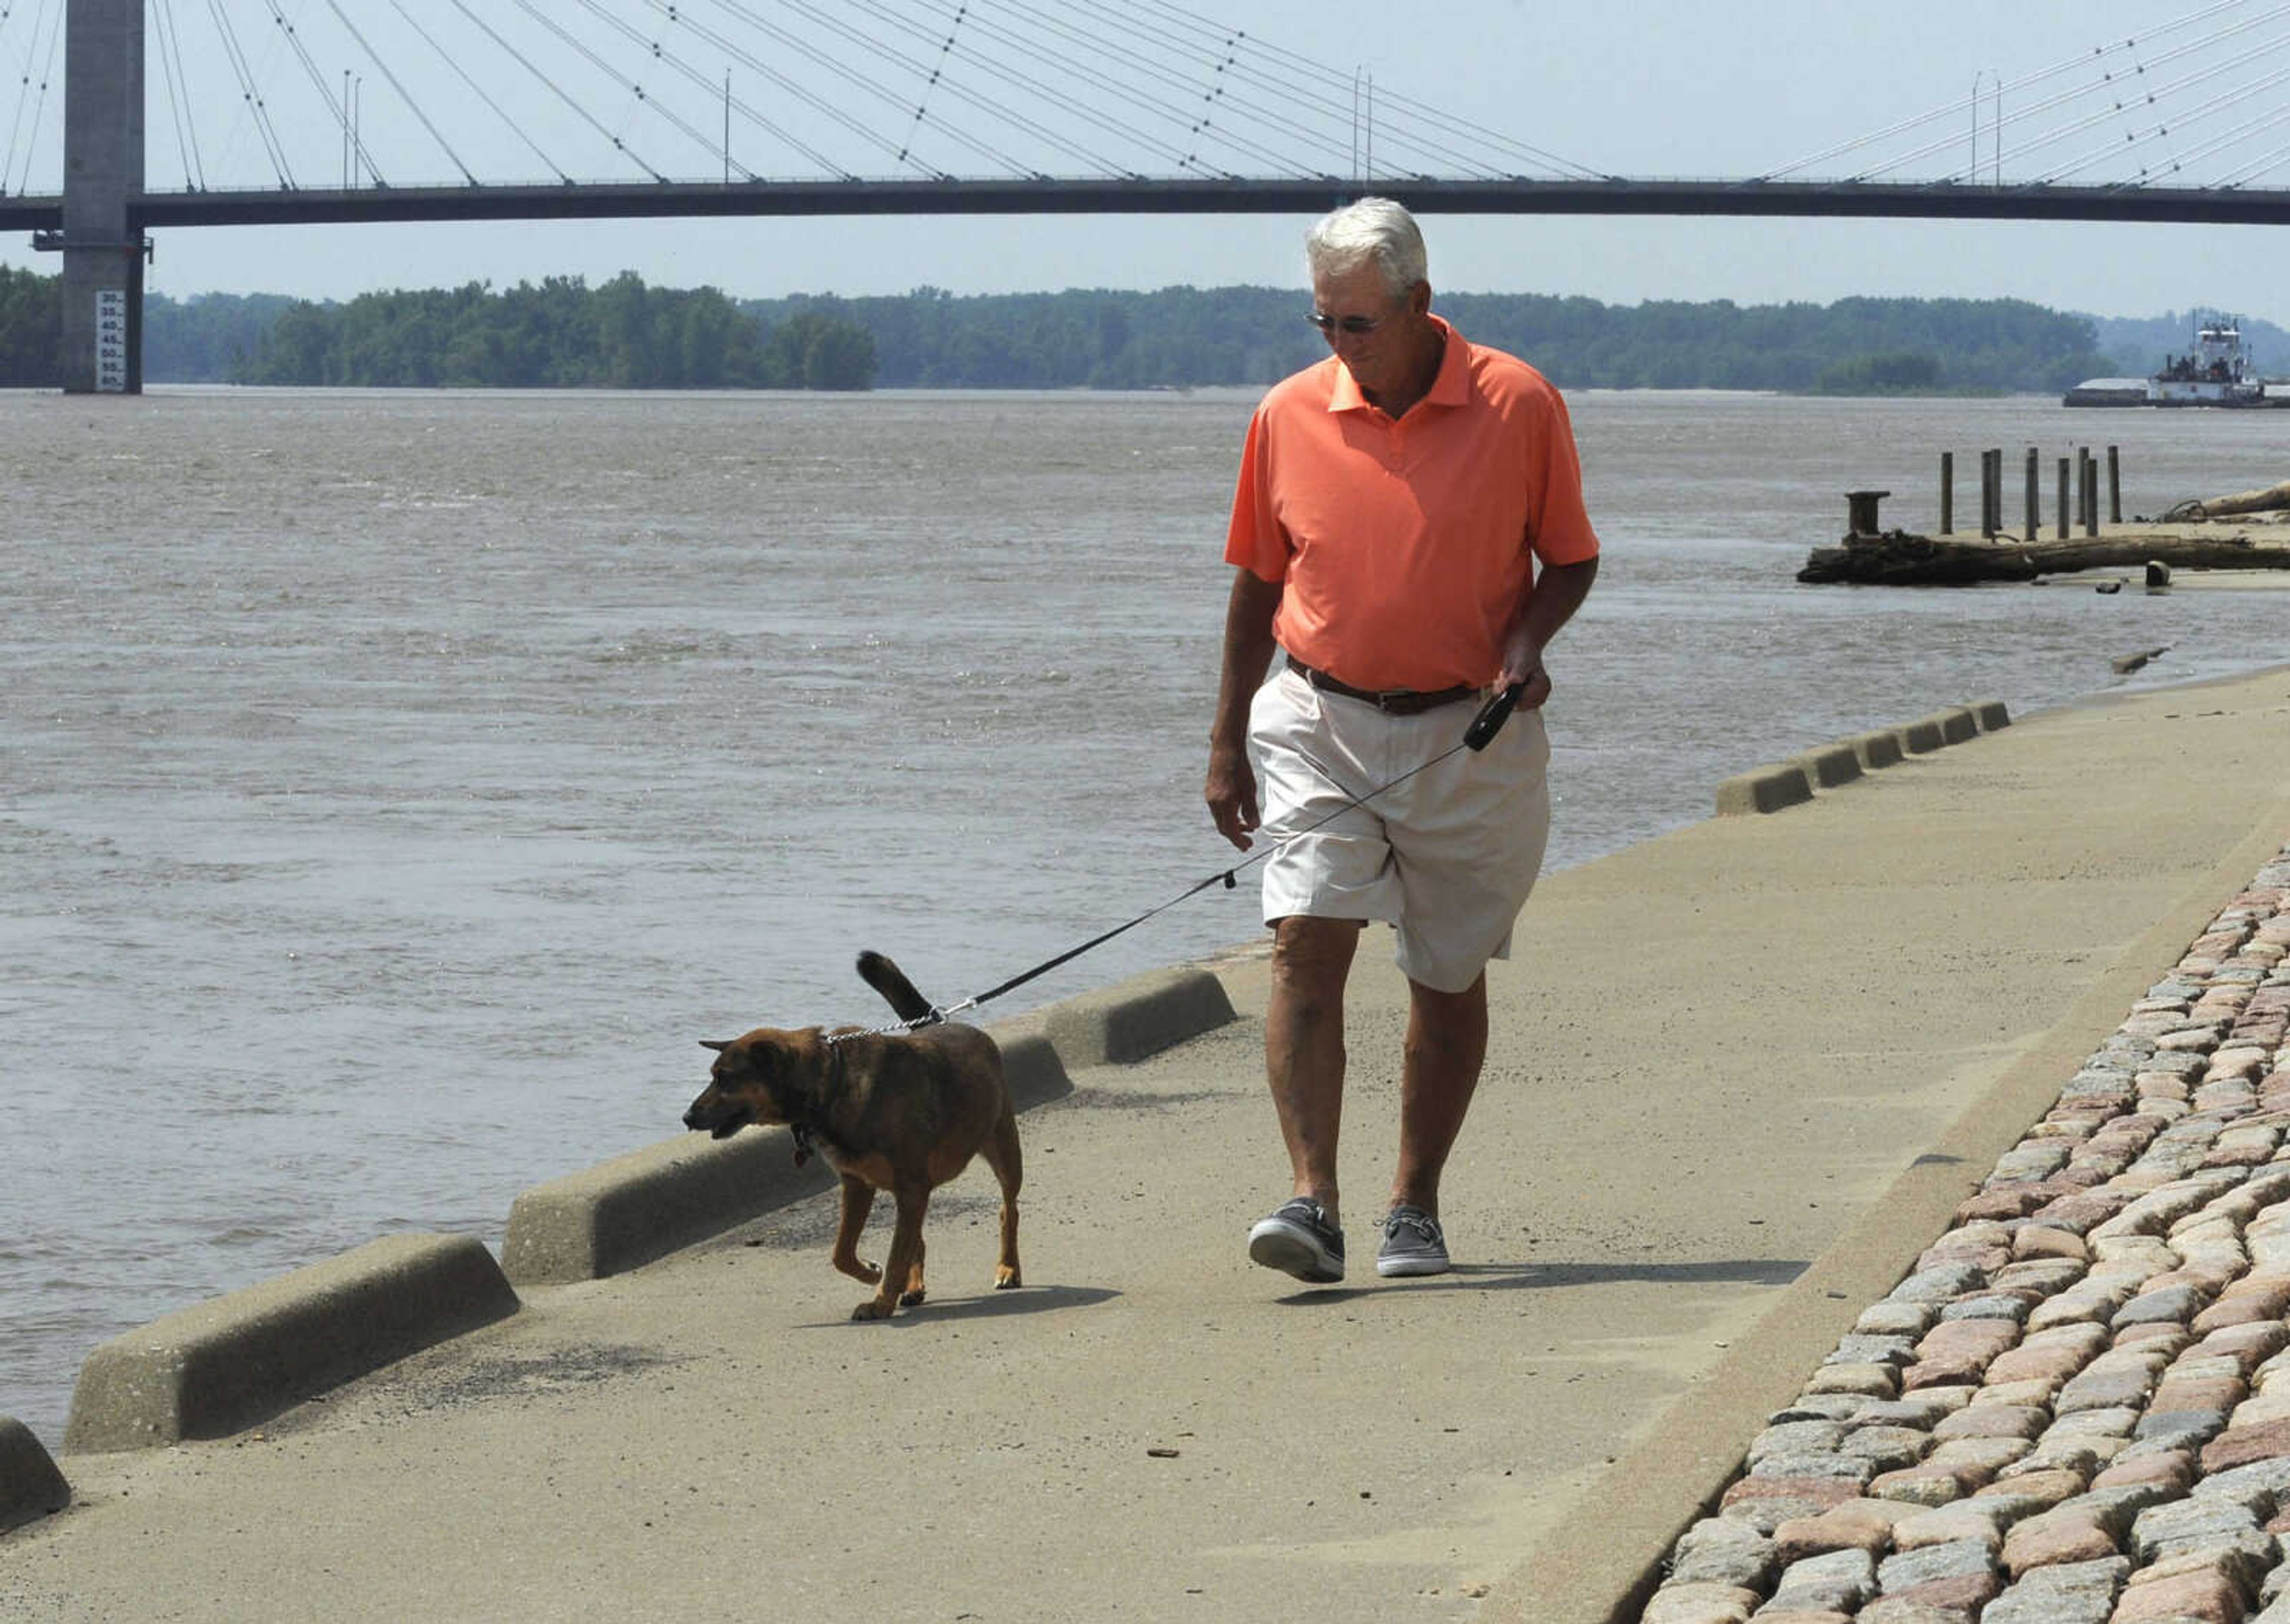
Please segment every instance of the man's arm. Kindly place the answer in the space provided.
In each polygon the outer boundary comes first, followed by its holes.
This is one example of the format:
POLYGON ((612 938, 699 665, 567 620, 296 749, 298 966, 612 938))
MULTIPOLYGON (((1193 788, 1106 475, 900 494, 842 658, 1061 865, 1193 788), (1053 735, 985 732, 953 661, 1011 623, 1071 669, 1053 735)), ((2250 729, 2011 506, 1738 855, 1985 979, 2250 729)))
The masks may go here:
POLYGON ((1220 689, 1212 731, 1205 796, 1218 831, 1240 850, 1247 850, 1260 817, 1256 780, 1246 753, 1250 700, 1266 676, 1276 646, 1271 623, 1284 591, 1282 583, 1264 581, 1245 567, 1236 569, 1224 632, 1220 689))
POLYGON ((1545 566, 1539 574, 1525 608, 1505 638, 1503 667, 1498 684, 1525 684, 1518 707, 1533 710, 1545 703, 1552 688, 1541 660, 1542 651, 1586 600, 1597 575, 1598 560, 1595 556, 1579 563, 1545 566))

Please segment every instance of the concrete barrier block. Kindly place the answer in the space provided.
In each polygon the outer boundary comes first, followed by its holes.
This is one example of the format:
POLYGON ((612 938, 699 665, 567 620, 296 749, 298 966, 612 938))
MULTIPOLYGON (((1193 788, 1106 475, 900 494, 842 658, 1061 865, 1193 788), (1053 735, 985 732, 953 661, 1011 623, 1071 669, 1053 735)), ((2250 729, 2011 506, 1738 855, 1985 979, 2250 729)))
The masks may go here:
POLYGON ((1952 745, 1970 740, 1978 735, 1979 728, 1973 711, 1967 707, 1957 707, 1936 711, 1923 720, 1938 727, 1943 745, 1952 745))
POLYGON ((1854 780, 1862 776, 1862 767, 1856 751, 1848 743, 1822 747, 1791 758, 1790 764, 1804 770, 1811 782, 1818 788, 1834 788, 1854 780))
POLYGON ((623 1273, 783 1205, 834 1187, 835 1173, 816 1156, 797 1167, 793 1136, 786 1128, 748 1129, 721 1141, 693 1132, 654 1144, 526 1189, 515 1197, 504 1239, 502 1263, 508 1279, 516 1285, 565 1284, 623 1273))
POLYGON ((1904 755, 1915 755, 1933 752, 1942 748, 1946 741, 1938 723, 1930 718, 1926 718, 1894 730, 1894 735, 1904 755))
POLYGON ((986 1028, 1001 1051, 1005 1076, 1016 1109, 1021 1112, 1073 1092, 1073 1086, 1061 1058, 1048 1035, 1045 1019, 1038 1012, 996 1023, 986 1028))
POLYGON ((1136 1061, 1237 1018, 1221 984, 1213 974, 1197 968, 1178 968, 1138 976, 1105 990, 1058 1003, 1044 1011, 1049 1039, 1068 1068, 1136 1061))
POLYGON ((1982 732, 1993 732, 2011 724, 2006 705, 2001 700, 1990 700, 1974 702, 1969 707, 1982 732))
POLYGON ((501 1269, 480 1242, 467 1236, 408 1235, 385 1237, 330 1260, 178 1311, 101 1344, 86 1358, 77 1380, 63 1440, 66 1454, 130 1450, 225 1436, 249 1428, 301 1401, 421 1349, 509 1316, 521 1305, 501 1269))
POLYGON ((1728 779, 1717 787, 1717 812, 1720 816, 1772 812, 1813 799, 1814 789, 1805 768, 1792 764, 1762 768, 1728 779))
POLYGON ((1853 749, 1864 772, 1873 772, 1896 764, 1902 758, 1902 748, 1897 732, 1893 731, 1878 731, 1856 735, 1846 741, 1846 746, 1853 749))
POLYGON ((62 1474, 31 1429, 12 1417, 0 1416, 0 1533, 61 1510, 69 1504, 71 1491, 62 1474))

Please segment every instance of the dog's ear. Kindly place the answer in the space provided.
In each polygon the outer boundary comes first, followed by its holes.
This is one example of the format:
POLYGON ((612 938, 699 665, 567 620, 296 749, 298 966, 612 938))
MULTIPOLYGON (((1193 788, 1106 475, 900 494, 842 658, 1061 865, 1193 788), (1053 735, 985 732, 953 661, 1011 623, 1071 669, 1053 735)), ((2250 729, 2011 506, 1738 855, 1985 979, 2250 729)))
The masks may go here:
POLYGON ((701 1047, 721 1054, 732 1046, 729 1041, 699 1040, 701 1047))

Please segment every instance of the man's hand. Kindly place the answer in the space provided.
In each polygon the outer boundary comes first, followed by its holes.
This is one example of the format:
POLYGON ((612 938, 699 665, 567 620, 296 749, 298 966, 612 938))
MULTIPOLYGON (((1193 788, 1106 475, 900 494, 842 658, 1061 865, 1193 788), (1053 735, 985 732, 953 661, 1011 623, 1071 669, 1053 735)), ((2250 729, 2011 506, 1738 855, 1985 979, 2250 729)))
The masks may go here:
POLYGON ((1218 745, 1212 748, 1205 794, 1216 829, 1238 849, 1245 852, 1253 844, 1249 835, 1258 827, 1260 817, 1256 780, 1244 746, 1218 745))
POLYGON ((1515 708, 1529 711, 1542 707, 1553 689, 1539 648, 1532 644, 1523 628, 1514 631, 1506 641, 1502 669, 1497 682, 1498 689, 1506 689, 1516 684, 1523 686, 1515 708))
POLYGON ((1518 617, 1505 637, 1500 685, 1525 684, 1516 708, 1533 710, 1544 705, 1551 692, 1551 683, 1542 665, 1542 648, 1573 616, 1587 596, 1598 570, 1596 557, 1577 564, 1549 566, 1541 571, 1524 613, 1518 617))

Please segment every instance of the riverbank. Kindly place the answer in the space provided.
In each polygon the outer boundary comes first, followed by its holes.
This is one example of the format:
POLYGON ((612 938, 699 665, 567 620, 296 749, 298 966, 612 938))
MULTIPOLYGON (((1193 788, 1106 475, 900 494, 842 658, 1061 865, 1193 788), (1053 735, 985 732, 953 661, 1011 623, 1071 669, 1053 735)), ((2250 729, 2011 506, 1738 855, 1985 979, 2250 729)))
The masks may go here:
MULTIPOLYGON (((1217 966, 1242 1020, 1139 1065, 1077 1069, 1071 1096, 1027 1114, 1027 1290, 989 1292, 990 1197, 974 1172, 934 1206, 932 1305, 885 1328, 845 1325, 850 1286, 826 1266, 817 1202, 614 1279, 530 1291, 516 1316, 230 1442, 65 1460, 82 1504, 0 1542, 0 1596, 45 1617, 286 1618, 324 1594, 336 1617, 730 1617, 797 1611, 917 1619, 1205 1615, 1593 1619, 1645 1572, 1865 1304, 1882 1294, 2093 1046, 2290 829, 2290 676, 2269 674, 2059 710, 1879 772, 1774 815, 1711 819, 1549 877, 1529 908, 1517 959, 1493 971, 1494 1056, 1446 1202, 1461 1269, 1442 1280, 1300 1292, 1246 1265, 1238 1236, 1278 1193, 1277 1144, 1257 1079, 1264 967, 1253 956, 1217 966)), ((1386 1173, 1402 984, 1373 941, 1358 968, 1346 1176, 1357 1247, 1386 1173)))

